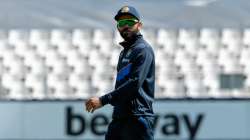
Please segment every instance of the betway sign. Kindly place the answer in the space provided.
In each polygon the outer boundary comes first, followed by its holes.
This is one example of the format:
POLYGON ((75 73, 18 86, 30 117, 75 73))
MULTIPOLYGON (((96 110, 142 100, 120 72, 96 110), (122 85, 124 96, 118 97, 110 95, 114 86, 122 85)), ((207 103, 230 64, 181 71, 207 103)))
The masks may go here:
MULTIPOLYGON (((25 139, 81 139, 95 140, 104 139, 104 137, 108 124, 111 120, 112 106, 106 106, 92 114, 85 112, 84 101, 78 101, 54 101, 30 102, 0 102, 0 111, 1 115, 0 122, 0 139, 16 139, 20 138, 25 139)), ((155 139, 206 139, 250 139, 250 100, 227 101, 209 101, 201 100, 203 101, 173 100, 175 101, 167 100, 165 101, 156 101, 154 105, 156 116, 154 123, 155 133, 155 139)))

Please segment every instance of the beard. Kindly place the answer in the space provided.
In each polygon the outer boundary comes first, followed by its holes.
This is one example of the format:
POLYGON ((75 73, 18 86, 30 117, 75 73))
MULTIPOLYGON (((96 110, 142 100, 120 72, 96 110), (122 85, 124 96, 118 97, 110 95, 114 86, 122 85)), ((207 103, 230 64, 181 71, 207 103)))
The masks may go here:
POLYGON ((133 31, 128 29, 123 29, 125 30, 120 31, 120 34, 122 38, 126 41, 132 40, 136 35, 137 33, 137 31, 133 31))

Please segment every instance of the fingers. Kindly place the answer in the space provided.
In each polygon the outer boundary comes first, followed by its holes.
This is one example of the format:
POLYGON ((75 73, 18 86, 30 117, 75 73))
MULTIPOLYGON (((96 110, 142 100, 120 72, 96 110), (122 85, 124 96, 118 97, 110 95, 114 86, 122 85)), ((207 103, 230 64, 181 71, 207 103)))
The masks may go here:
POLYGON ((85 105, 86 107, 86 111, 92 113, 97 109, 101 107, 99 100, 98 100, 95 98, 90 98, 90 99, 86 101, 85 105))
POLYGON ((86 109, 89 113, 93 107, 91 99, 90 99, 86 102, 85 106, 86 104, 86 109))

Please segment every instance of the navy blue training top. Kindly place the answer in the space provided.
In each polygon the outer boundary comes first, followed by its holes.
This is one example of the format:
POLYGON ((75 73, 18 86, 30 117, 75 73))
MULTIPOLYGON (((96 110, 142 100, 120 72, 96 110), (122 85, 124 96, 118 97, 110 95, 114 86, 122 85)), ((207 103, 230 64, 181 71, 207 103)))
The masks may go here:
POLYGON ((116 79, 115 90, 105 95, 100 97, 100 99, 103 105, 110 104, 114 106, 112 118, 127 118, 131 116, 154 116, 152 105, 154 98, 155 74, 155 58, 153 50, 151 46, 144 40, 142 35, 139 32, 132 41, 126 42, 125 41, 120 43, 124 48, 121 52, 119 58, 117 69, 117 75, 116 79))

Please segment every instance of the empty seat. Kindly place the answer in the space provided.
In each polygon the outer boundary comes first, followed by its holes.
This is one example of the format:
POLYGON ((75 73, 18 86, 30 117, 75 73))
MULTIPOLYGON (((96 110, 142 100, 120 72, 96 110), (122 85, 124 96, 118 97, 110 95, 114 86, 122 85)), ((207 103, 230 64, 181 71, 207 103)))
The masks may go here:
POLYGON ((223 47, 220 41, 209 41, 207 42, 205 47, 208 52, 210 52, 215 55, 218 55, 218 53, 223 47))
POLYGON ((169 54, 173 56, 174 56, 176 52, 180 47, 180 46, 176 41, 170 40, 167 42, 166 41, 162 47, 162 50, 160 50, 161 52, 163 50, 164 51, 169 54))
POLYGON ((8 35, 7 31, 3 30, 0 30, 0 42, 3 41, 8 41, 8 35))
POLYGON ((47 91, 46 80, 46 76, 44 75, 39 75, 35 73, 33 74, 34 73, 31 73, 27 74, 25 82, 25 86, 30 90, 30 96, 26 98, 35 99, 45 99, 46 97, 47 91))
POLYGON ((216 57, 215 54, 211 53, 212 52, 207 51, 204 49, 200 49, 197 53, 196 59, 196 63, 201 66, 205 65, 208 61, 216 61, 216 57))
POLYGON ((42 57, 46 57, 48 51, 52 49, 55 50, 56 50, 56 47, 55 46, 51 46, 49 42, 42 42, 38 44, 37 43, 36 52, 42 57))
POLYGON ((168 44, 168 42, 177 42, 177 32, 175 30, 167 29, 160 28, 157 33, 157 42, 159 45, 163 45, 164 46, 168 44))
POLYGON ((143 29, 140 31, 143 36, 143 37, 153 48, 157 49, 156 46, 157 48, 156 41, 156 31, 152 29, 144 29, 146 28, 143 29))
POLYGON ((40 29, 32 29, 30 32, 29 43, 30 45, 35 46, 39 45, 41 42, 49 42, 50 38, 50 33, 48 31, 40 29))
POLYGON ((249 28, 245 28, 247 29, 244 29, 242 42, 243 42, 244 45, 248 45, 249 47, 250 43, 250 29, 249 28))
POLYGON ((178 51, 176 52, 174 61, 176 65, 180 66, 185 63, 189 61, 190 62, 191 61, 195 61, 194 56, 185 50, 179 49, 180 50, 176 50, 178 51))
POLYGON ((241 69, 240 65, 237 55, 232 52, 225 50, 221 50, 219 55, 218 60, 219 66, 220 64, 223 68, 223 72, 228 73, 238 73, 242 72, 242 67, 241 69))
POLYGON ((4 74, 2 77, 2 83, 3 87, 7 89, 8 91, 8 98, 13 99, 22 99, 24 98, 26 93, 27 93, 27 89, 24 85, 24 82, 19 79, 15 78, 16 77, 9 74, 4 74))
POLYGON ((70 68, 67 64, 65 60, 60 60, 58 61, 51 66, 52 70, 53 75, 54 74, 61 75, 68 75, 70 71, 70 68))
POLYGON ((100 52, 104 54, 104 55, 108 57, 109 56, 110 56, 112 52, 115 48, 113 48, 117 46, 115 46, 110 42, 102 42, 104 43, 100 44, 100 52))
POLYGON ((73 73, 75 74, 71 74, 69 78, 69 85, 73 88, 75 92, 74 91, 74 96, 77 98, 86 98, 90 97, 93 91, 93 87, 92 87, 90 79, 83 74, 77 74, 73 73))
POLYGON ((185 45, 192 40, 193 41, 198 41, 199 35, 197 30, 193 29, 180 29, 179 31, 179 35, 178 40, 179 44, 184 45, 185 45))
POLYGON ((118 64, 118 60, 120 53, 120 49, 115 49, 111 52, 110 61, 110 65, 114 67, 118 64))
POLYGON ((8 65, 9 70, 8 73, 12 75, 17 77, 17 78, 21 79, 25 78, 26 70, 26 68, 23 62, 23 60, 22 62, 19 58, 19 60, 17 60, 10 62, 10 65, 8 65))
POLYGON ((222 30, 222 35, 221 42, 226 45, 228 45, 232 43, 233 42, 237 41, 241 41, 242 39, 242 35, 240 30, 238 29, 228 28, 226 28, 222 30))
POLYGON ((66 60, 68 65, 71 66, 75 65, 75 62, 82 61, 80 60, 84 59, 84 57, 78 50, 72 49, 71 51, 70 49, 66 55, 68 56, 66 56, 66 60))
POLYGON ((117 45, 119 45, 119 43, 123 41, 123 39, 118 31, 115 31, 114 36, 113 43, 117 45))
POLYGON ((69 84, 68 86, 68 80, 67 82, 68 76, 66 75, 60 75, 52 73, 51 73, 47 75, 47 79, 48 93, 49 98, 57 98, 62 99, 67 97, 67 94, 71 94, 72 93, 72 89, 71 91, 69 84))
POLYGON ((202 28, 200 32, 200 39, 199 39, 201 44, 204 45, 209 45, 209 42, 219 42, 220 40, 220 34, 218 29, 210 28, 202 28))
POLYGON ((7 42, 5 41, 0 41, 0 57, 3 58, 6 54, 7 53, 13 51, 13 47, 9 46, 7 42))
POLYGON ((71 42, 67 41, 61 41, 59 45, 58 44, 58 49, 57 49, 61 56, 66 57, 67 57, 68 53, 69 51, 70 53, 70 51, 75 49, 71 42))
POLYGON ((5 67, 4 66, 3 61, 4 60, 0 59, 0 78, 2 76, 5 71, 5 67))
POLYGON ((197 73, 191 73, 193 74, 186 75, 185 78, 185 84, 187 87, 187 96, 194 98, 204 97, 208 97, 209 96, 205 94, 207 94, 207 90, 204 84, 203 83, 203 78, 201 74, 197 73))
POLYGON ((104 81, 100 81, 98 85, 96 85, 97 91, 97 95, 100 96, 101 96, 110 92, 114 89, 113 84, 111 80, 102 80, 104 81))
POLYGON ((61 29, 53 29, 51 32, 51 36, 50 43, 54 46, 60 46, 60 44, 64 41, 69 42, 67 41, 71 41, 71 35, 68 31, 61 29))
POLYGON ((93 44, 96 45, 102 45, 103 42, 107 42, 111 43, 112 41, 113 36, 112 31, 108 30, 100 29, 95 29, 93 35, 93 44))
POLYGON ((98 65, 99 64, 101 64, 106 58, 107 60, 107 56, 106 56, 98 50, 91 50, 93 51, 89 52, 89 60, 88 61, 90 65, 94 67, 98 65))
POLYGON ((170 80, 166 81, 164 88, 165 86, 165 90, 163 94, 167 97, 174 98, 182 98, 186 96, 185 92, 185 88, 184 83, 182 80, 170 80))
POLYGON ((92 73, 92 67, 89 65, 87 60, 86 59, 82 59, 82 60, 75 61, 75 63, 73 63, 72 62, 71 67, 73 67, 73 73, 78 74, 83 74, 87 76, 90 76, 92 73))
POLYGON ((199 49, 201 49, 201 46, 199 42, 197 41, 199 40, 191 40, 187 42, 186 42, 184 46, 184 48, 186 51, 194 56, 196 56, 199 49))
POLYGON ((59 54, 57 50, 56 50, 51 49, 47 51, 45 58, 46 65, 49 67, 52 66, 57 63, 57 62, 62 60, 63 59, 61 55, 59 54))
POLYGON ((30 51, 31 50, 35 52, 35 50, 26 42, 21 42, 15 46, 15 50, 14 50, 16 54, 20 56, 21 57, 25 57, 26 53, 30 51))
POLYGON ((87 29, 76 29, 73 31, 72 38, 72 43, 74 46, 78 46, 79 47, 87 45, 87 46, 92 43, 92 34, 91 30, 87 29))
POLYGON ((15 46, 21 42, 28 42, 29 36, 29 35, 28 31, 22 30, 11 30, 9 31, 8 42, 9 44, 15 46))

